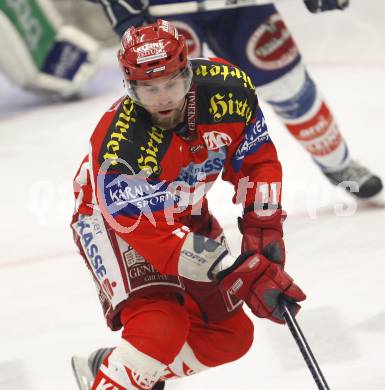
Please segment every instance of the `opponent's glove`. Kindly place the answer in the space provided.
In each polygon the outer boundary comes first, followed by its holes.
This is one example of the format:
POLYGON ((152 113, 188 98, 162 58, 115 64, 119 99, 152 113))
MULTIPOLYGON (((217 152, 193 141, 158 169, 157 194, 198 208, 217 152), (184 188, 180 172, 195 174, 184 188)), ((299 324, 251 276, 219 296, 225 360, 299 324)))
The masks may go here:
POLYGON ((278 264, 283 268, 285 263, 285 246, 282 238, 283 236, 282 224, 286 218, 286 213, 281 209, 274 210, 253 210, 249 211, 245 210, 245 213, 242 219, 240 217, 238 220, 239 229, 243 235, 241 253, 249 251, 262 255, 272 262, 278 264))
POLYGON ((241 254, 232 266, 216 274, 215 278, 219 284, 220 288, 236 296, 237 298, 245 301, 255 315, 261 318, 267 318, 278 323, 283 323, 285 322, 279 307, 279 300, 281 296, 288 302, 293 314, 296 314, 300 308, 297 302, 305 300, 306 296, 298 286, 293 283, 293 279, 276 264, 270 261, 260 254, 254 254, 250 253, 241 254))
POLYGON ((307 8, 310 12, 315 13, 331 10, 337 9, 342 10, 349 6, 349 0, 304 0, 304 2, 307 8))
POLYGON ((138 27, 146 23, 151 23, 155 21, 148 13, 148 8, 149 0, 88 0, 94 2, 98 2, 102 5, 105 12, 110 21, 115 32, 121 37, 128 28, 132 26, 138 27))
POLYGON ((97 56, 99 45, 93 38, 71 25, 64 24, 58 12, 52 4, 48 1, 31 2, 27 1, 6 1, 0 3, 0 30, 2 53, 7 53, 0 56, 0 68, 7 78, 24 88, 40 93, 64 97, 65 98, 76 95, 89 80, 96 70, 97 56))

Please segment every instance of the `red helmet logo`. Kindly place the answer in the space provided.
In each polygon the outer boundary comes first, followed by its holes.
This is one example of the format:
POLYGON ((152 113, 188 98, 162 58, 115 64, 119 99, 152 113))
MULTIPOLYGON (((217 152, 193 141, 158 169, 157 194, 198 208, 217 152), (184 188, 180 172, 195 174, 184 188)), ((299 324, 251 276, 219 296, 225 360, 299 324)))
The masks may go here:
POLYGON ((127 80, 142 80, 169 75, 186 67, 187 61, 187 46, 184 37, 178 33, 177 29, 167 21, 160 19, 155 23, 137 28, 131 26, 122 37, 121 48, 118 52, 118 59, 127 80))

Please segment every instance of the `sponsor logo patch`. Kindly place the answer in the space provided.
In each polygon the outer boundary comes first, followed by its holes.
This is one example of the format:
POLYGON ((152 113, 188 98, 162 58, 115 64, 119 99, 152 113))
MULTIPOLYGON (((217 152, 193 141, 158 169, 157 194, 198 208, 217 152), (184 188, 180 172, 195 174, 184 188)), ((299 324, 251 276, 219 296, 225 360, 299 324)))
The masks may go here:
POLYGON ((181 181, 186 183, 191 186, 205 179, 207 175, 216 174, 222 170, 224 162, 226 157, 226 153, 224 149, 220 149, 216 151, 209 151, 207 160, 201 163, 196 163, 192 162, 181 170, 179 175, 176 181, 181 181))
POLYGON ((163 72, 165 70, 165 66, 160 66, 162 67, 159 67, 147 70, 146 73, 148 75, 152 75, 154 73, 163 72))
POLYGON ((138 175, 124 175, 111 174, 107 175, 99 175, 98 180, 105 181, 104 186, 104 194, 107 208, 111 215, 119 214, 122 215, 140 215, 142 211, 146 215, 150 215, 155 211, 163 210, 173 205, 180 199, 177 195, 173 193, 166 182, 158 182, 152 181, 152 183, 147 182, 144 176, 138 175))
POLYGON ((210 104, 209 113, 213 116, 214 121, 219 122, 224 118, 235 117, 241 118, 245 120, 246 124, 249 123, 252 117, 252 109, 248 103, 248 98, 239 99, 233 95, 234 94, 230 92, 226 94, 217 93, 210 98, 210 104))
POLYGON ((228 134, 217 131, 211 131, 203 134, 203 138, 207 147, 208 150, 213 150, 221 148, 221 147, 230 145, 232 141, 232 139, 228 134))
POLYGON ((77 231, 80 237, 80 241, 88 261, 99 281, 103 289, 103 291, 111 300, 114 295, 114 289, 117 285, 117 283, 109 280, 107 271, 104 265, 102 254, 95 238, 99 234, 103 234, 97 221, 91 219, 87 219, 81 214, 76 225, 77 231))
POLYGON ((243 159, 248 155, 256 152, 263 144, 267 143, 271 143, 271 140, 268 131, 264 116, 260 108, 258 107, 256 115, 257 119, 256 123, 251 123, 247 128, 245 132, 244 139, 239 146, 232 161, 233 169, 238 173, 243 163, 243 159))
POLYGON ((196 111, 197 113, 196 104, 196 92, 195 88, 191 90, 190 90, 187 95, 187 122, 189 131, 189 135, 188 139, 193 139, 196 131, 196 111))
POLYGON ((136 48, 134 48, 134 51, 138 54, 137 59, 137 64, 141 64, 146 62, 155 61, 167 57, 167 54, 165 50, 164 45, 162 41, 158 41, 160 42, 147 43, 140 46, 136 48))
POLYGON ((292 63, 299 55, 298 49, 290 33, 280 15, 276 13, 272 15, 260 26, 259 26, 251 36, 246 47, 246 53, 250 62, 260 69, 269 70, 278 70, 292 63))
POLYGON ((154 175, 160 176, 161 170, 158 153, 159 153, 159 146, 163 143, 164 137, 164 132, 160 129, 153 126, 150 131, 147 131, 148 139, 146 145, 139 147, 142 153, 138 159, 137 158, 138 167, 149 175, 156 174, 154 175))
POLYGON ((230 294, 235 295, 240 289, 243 285, 244 284, 241 278, 238 278, 228 290, 230 294))
POLYGON ((119 153, 121 146, 121 142, 128 142, 127 134, 129 127, 130 129, 131 124, 136 122, 136 118, 132 117, 132 112, 134 108, 134 102, 130 99, 125 99, 122 104, 116 119, 112 125, 109 131, 109 137, 105 142, 103 160, 108 160, 113 166, 117 164, 117 161, 119 157, 119 153))
POLYGON ((321 107, 314 117, 304 122, 293 124, 288 124, 287 126, 289 130, 303 145, 312 155, 321 157, 330 154, 340 146, 342 142, 342 137, 335 123, 332 115, 326 105, 322 103, 321 107))
POLYGON ((199 65, 195 71, 195 75, 203 77, 210 77, 215 78, 215 77, 223 79, 225 82, 228 78, 241 81, 244 87, 255 91, 255 87, 250 78, 245 72, 235 67, 222 64, 211 64, 209 65, 199 65))

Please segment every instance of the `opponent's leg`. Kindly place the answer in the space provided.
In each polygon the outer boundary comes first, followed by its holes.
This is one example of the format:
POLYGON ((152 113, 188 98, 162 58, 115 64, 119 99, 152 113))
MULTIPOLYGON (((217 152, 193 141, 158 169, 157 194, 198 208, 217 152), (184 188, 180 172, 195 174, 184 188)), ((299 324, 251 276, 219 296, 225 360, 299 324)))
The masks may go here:
POLYGON ((316 84, 310 76, 302 62, 299 50, 291 34, 274 5, 266 5, 228 10, 216 15, 217 22, 207 26, 207 35, 210 48, 219 55, 238 65, 250 75, 257 88, 258 95, 269 103, 288 130, 307 151, 328 179, 335 185, 343 181, 355 181, 360 191, 352 193, 359 198, 370 198, 378 194, 382 189, 382 183, 380 178, 372 174, 369 170, 352 160, 346 141, 341 133, 334 116, 316 84), (231 23, 235 20, 243 21, 240 23, 231 23))

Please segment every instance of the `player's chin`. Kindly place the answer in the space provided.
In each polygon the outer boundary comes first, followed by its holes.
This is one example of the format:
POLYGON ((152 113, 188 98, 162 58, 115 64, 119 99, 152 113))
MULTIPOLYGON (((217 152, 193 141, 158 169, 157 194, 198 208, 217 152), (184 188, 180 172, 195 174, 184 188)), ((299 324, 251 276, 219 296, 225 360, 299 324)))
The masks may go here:
POLYGON ((154 124, 164 129, 171 129, 175 127, 180 121, 179 119, 179 115, 177 115, 173 114, 173 115, 168 116, 164 116, 156 115, 157 116, 153 117, 154 121, 154 124))

